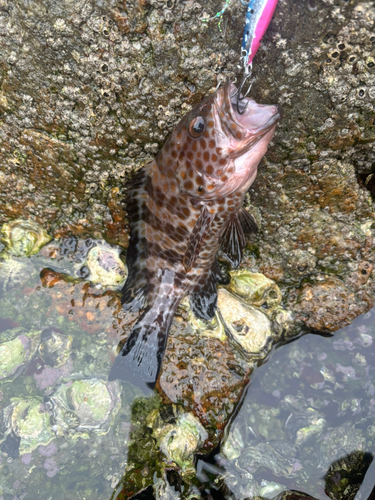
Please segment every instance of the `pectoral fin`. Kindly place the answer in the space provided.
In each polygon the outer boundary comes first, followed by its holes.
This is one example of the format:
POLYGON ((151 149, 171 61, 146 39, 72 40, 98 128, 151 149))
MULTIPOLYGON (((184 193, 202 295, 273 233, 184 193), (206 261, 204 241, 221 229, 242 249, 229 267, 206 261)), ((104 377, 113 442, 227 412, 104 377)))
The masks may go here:
POLYGON ((242 227, 244 233, 247 234, 254 232, 258 232, 258 226, 255 220, 252 215, 243 208, 239 211, 238 217, 242 227))
POLYGON ((199 254, 205 239, 205 237, 213 221, 214 215, 209 212, 205 205, 202 210, 198 219, 189 238, 187 249, 183 258, 183 264, 185 268, 186 272, 189 272, 193 266, 195 261, 199 254))

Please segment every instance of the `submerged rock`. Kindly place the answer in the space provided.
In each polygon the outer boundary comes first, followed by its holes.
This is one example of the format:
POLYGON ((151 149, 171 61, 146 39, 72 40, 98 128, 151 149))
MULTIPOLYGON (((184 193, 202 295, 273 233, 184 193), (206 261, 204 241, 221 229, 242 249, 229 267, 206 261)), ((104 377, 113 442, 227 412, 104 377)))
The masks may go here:
POLYGON ((45 329, 43 333, 42 341, 39 347, 38 351, 41 358, 46 364, 54 368, 59 368, 65 364, 70 356, 72 344, 72 336, 60 333, 52 329, 45 329))
POLYGON ((0 292, 6 292, 14 288, 21 286, 27 282, 31 277, 36 275, 36 270, 33 264, 30 260, 9 256, 3 253, 0 259, 0 292))

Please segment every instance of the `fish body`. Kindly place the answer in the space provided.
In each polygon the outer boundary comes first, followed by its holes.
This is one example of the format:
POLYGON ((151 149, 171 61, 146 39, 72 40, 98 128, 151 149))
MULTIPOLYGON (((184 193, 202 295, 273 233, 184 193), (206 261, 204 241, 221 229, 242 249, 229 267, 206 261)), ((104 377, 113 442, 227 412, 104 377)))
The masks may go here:
POLYGON ((208 97, 185 115, 155 159, 140 170, 129 186, 127 207, 130 229, 130 242, 127 255, 128 277, 123 290, 123 307, 127 310, 144 310, 117 357, 109 375, 110 380, 118 378, 132 383, 142 388, 154 388, 161 366, 170 325, 178 305, 185 295, 189 293, 192 310, 199 318, 210 319, 214 316, 217 300, 216 283, 222 279, 216 259, 219 249, 235 268, 240 264, 245 243, 245 233, 257 227, 251 216, 242 207, 245 194, 256 177, 257 167, 274 133, 280 114, 277 106, 261 106, 246 97, 243 104, 246 108, 244 114, 239 114, 234 107, 236 87, 228 81, 224 87, 208 97))

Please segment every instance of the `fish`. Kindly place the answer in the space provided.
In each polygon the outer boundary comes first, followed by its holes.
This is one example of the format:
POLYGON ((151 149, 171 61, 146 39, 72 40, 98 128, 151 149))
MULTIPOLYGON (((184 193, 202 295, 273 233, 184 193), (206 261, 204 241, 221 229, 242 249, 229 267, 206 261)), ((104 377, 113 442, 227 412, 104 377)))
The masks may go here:
POLYGON ((127 186, 127 208, 130 236, 126 258, 128 276, 122 291, 122 304, 125 311, 141 311, 140 316, 118 354, 110 370, 109 379, 127 381, 147 392, 154 389, 160 372, 170 327, 179 303, 188 293, 191 309, 198 318, 208 321, 214 317, 217 303, 217 284, 225 281, 217 260, 219 252, 235 269, 240 264, 246 242, 245 234, 258 229, 255 220, 243 206, 244 196, 256 177, 258 164, 265 154, 281 115, 281 109, 276 105, 262 105, 247 97, 240 101, 241 110, 237 109, 236 99, 237 87, 229 80, 222 87, 204 99, 183 117, 153 161, 141 168, 127 186))

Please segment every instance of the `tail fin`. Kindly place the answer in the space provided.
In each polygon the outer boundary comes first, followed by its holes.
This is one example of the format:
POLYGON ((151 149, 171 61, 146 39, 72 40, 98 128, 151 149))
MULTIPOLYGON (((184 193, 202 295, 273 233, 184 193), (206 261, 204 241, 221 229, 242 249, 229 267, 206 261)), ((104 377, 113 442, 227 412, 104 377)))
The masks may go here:
POLYGON ((160 324, 148 324, 145 320, 146 314, 134 327, 118 355, 109 373, 108 380, 113 380, 117 379, 129 382, 147 392, 147 388, 154 389, 160 371, 165 349, 171 320, 160 324))
POLYGON ((173 274, 165 270, 161 288, 152 306, 148 306, 132 330, 126 342, 119 353, 110 371, 108 379, 113 380, 118 379, 129 382, 147 392, 147 388, 154 389, 161 368, 170 326, 176 309, 182 297, 173 285, 173 274))

